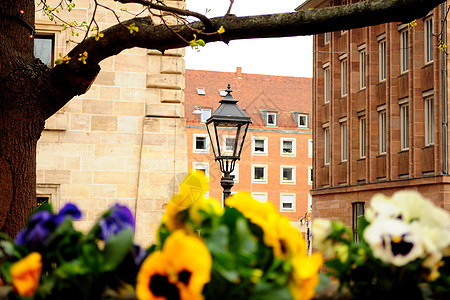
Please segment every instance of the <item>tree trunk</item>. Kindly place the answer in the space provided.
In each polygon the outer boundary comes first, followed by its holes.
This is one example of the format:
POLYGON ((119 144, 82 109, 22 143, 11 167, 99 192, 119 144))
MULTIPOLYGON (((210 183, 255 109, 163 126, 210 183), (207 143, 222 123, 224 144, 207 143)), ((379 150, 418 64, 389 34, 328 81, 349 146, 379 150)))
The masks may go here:
POLYGON ((45 118, 43 111, 42 99, 38 99, 42 93, 37 90, 39 86, 38 82, 49 72, 42 63, 35 61, 33 54, 33 41, 30 37, 30 29, 19 19, 20 9, 24 11, 23 20, 30 24, 34 24, 34 0, 23 1, 9 0, 1 0, 0 5, 0 13, 4 16, 0 18, 0 79, 0 231, 12 237, 23 227, 29 214, 36 206, 36 151, 37 141, 43 129, 45 118))

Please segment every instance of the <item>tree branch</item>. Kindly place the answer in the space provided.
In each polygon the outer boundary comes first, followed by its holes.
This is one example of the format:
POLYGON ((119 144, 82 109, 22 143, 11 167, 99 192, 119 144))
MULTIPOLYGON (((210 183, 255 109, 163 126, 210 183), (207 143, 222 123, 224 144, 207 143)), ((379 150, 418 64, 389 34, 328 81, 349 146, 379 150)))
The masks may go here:
MULTIPOLYGON (((210 19, 213 28, 224 27, 225 32, 221 34, 200 33, 205 25, 201 22, 194 22, 187 25, 159 25, 155 26, 150 17, 135 18, 113 26, 103 31, 104 37, 97 41, 93 38, 88 38, 76 47, 67 55, 72 58, 67 64, 58 65, 52 69, 52 77, 56 82, 55 86, 65 87, 68 91, 65 100, 61 99, 61 107, 74 96, 83 94, 90 85, 99 70, 98 63, 107 58, 117 54, 126 49, 138 47, 163 51, 187 46, 186 41, 193 40, 193 32, 206 43, 217 41, 227 42, 232 40, 245 39, 296 36, 301 36, 374 25, 391 22, 406 22, 426 16, 428 12, 446 0, 376 0, 360 2, 344 6, 330 7, 318 9, 309 9, 291 13, 241 17, 230 15, 210 19), (138 32, 131 33, 126 27, 134 23, 139 28, 138 32), (85 64, 78 60, 79 55, 86 51, 88 55, 85 64)), ((138 2, 148 0, 117 0, 124 3, 128 1, 138 2)))

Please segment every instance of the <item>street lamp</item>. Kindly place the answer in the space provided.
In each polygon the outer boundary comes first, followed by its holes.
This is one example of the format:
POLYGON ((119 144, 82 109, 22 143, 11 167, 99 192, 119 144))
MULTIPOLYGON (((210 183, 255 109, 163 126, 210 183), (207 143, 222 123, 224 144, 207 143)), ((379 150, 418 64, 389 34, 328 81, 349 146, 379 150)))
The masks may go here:
POLYGON ((219 162, 221 172, 224 174, 220 181, 223 188, 223 198, 224 200, 231 195, 231 189, 235 183, 230 175, 234 169, 236 161, 240 159, 241 152, 249 124, 252 123, 251 120, 240 107, 235 103, 239 102, 233 98, 231 94, 230 84, 228 84, 227 93, 225 97, 220 102, 221 104, 206 122, 208 133, 210 138, 215 160, 219 162))

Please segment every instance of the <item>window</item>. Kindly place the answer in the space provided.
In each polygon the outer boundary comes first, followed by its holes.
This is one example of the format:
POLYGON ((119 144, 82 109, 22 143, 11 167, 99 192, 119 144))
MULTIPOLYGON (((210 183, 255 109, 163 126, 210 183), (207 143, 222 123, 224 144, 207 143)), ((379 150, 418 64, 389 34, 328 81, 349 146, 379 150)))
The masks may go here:
POLYGON ((224 144, 225 146, 224 151, 227 153, 233 153, 235 149, 235 144, 236 138, 231 136, 224 136, 224 144))
POLYGON ((35 57, 40 59, 46 66, 51 67, 53 66, 54 60, 54 36, 50 35, 36 35, 34 38, 34 55, 35 57))
POLYGON ((409 148, 409 104, 407 103, 400 106, 401 112, 401 117, 400 115, 401 123, 401 150, 408 150, 409 148))
POLYGON ((380 154, 385 154, 386 152, 386 143, 387 139, 386 130, 386 110, 383 110, 379 112, 379 150, 380 154))
POLYGON ((205 162, 193 162, 193 170, 196 171, 200 171, 204 173, 207 178, 209 177, 209 163, 205 162))
POLYGON ((331 92, 330 87, 331 89, 330 74, 330 68, 328 67, 324 69, 324 103, 328 103, 330 100, 331 92))
POLYGON ((379 80, 381 81, 386 80, 386 40, 384 39, 379 42, 379 80))
POLYGON ((312 198, 310 194, 308 194, 308 212, 311 212, 312 210, 312 198))
POLYGON ((329 128, 325 128, 324 131, 324 162, 325 164, 329 164, 330 162, 330 132, 329 128))
POLYGON ((341 62, 341 96, 346 96, 348 92, 347 91, 347 59, 343 59, 341 62))
POLYGON ((364 48, 359 51, 360 61, 359 67, 360 81, 360 89, 362 89, 366 88, 366 49, 364 48))
POLYGON ((263 203, 266 203, 267 201, 267 193, 254 192, 253 191, 252 196, 254 199, 263 203))
POLYGON ((303 128, 307 128, 308 126, 308 114, 298 114, 298 127, 303 128))
POLYGON ((295 171, 295 167, 289 166, 281 166, 281 175, 280 182, 283 183, 295 183, 296 176, 295 171))
POLYGON ((434 144, 434 101, 433 97, 430 97, 425 99, 425 144, 426 146, 434 144))
POLYGON ((202 114, 200 116, 201 120, 199 120, 203 123, 205 123, 211 116, 211 111, 213 111, 209 108, 202 108, 201 110, 202 114))
POLYGON ((226 90, 219 90, 219 94, 221 97, 225 97, 227 94, 226 90))
POLYGON ((311 157, 313 156, 313 141, 312 139, 308 139, 308 156, 311 157))
POLYGON ((354 202, 356 203, 352 203, 352 224, 353 238, 356 243, 360 243, 360 238, 357 231, 358 231, 358 223, 360 218, 364 216, 365 208, 365 203, 363 202, 354 202))
POLYGON ((313 168, 314 167, 310 166, 308 168, 308 184, 311 185, 312 185, 313 181, 313 168))
POLYGON ((44 204, 50 204, 50 196, 38 195, 37 196, 37 206, 40 206, 44 204))
POLYGON ((360 158, 365 158, 366 156, 366 119, 365 117, 361 117, 359 120, 360 127, 359 125, 360 132, 359 136, 360 138, 359 142, 360 146, 360 158))
POLYGON ((254 137, 252 141, 252 153, 255 154, 260 154, 267 155, 267 138, 263 137, 254 137))
POLYGON ((252 166, 253 172, 252 182, 259 183, 267 183, 267 165, 254 165, 252 166))
POLYGON ((208 135, 204 134, 194 134, 193 139, 193 152, 196 153, 209 153, 209 139, 208 135))
POLYGON ((281 138, 281 145, 280 154, 283 156, 295 156, 296 152, 296 141, 295 139, 281 138))
POLYGON ((328 44, 330 42, 330 38, 331 36, 330 32, 325 32, 324 35, 324 44, 328 44))
POLYGON ((433 18, 428 18, 430 19, 425 20, 424 24, 425 44, 425 63, 429 63, 429 62, 433 61, 434 57, 433 56, 433 18))
POLYGON ((276 126, 277 124, 277 113, 273 112, 267 112, 266 119, 266 125, 271 126, 276 126))
POLYGON ((282 193, 281 195, 280 193, 280 211, 283 212, 295 212, 295 194, 282 193))
POLYGON ((401 34, 401 38, 400 42, 401 46, 401 71, 402 73, 408 71, 409 69, 409 32, 408 30, 404 30, 399 34, 401 34))
POLYGON ((235 183, 238 183, 239 181, 239 166, 237 163, 234 168, 233 172, 230 173, 230 175, 233 179, 235 183))
POLYGON ((205 94, 205 89, 203 88, 197 88, 196 91, 197 89, 197 94, 200 95, 205 95, 206 93, 205 94))
POLYGON ((345 162, 346 160, 347 162, 347 123, 345 122, 343 123, 341 123, 341 161, 345 162))

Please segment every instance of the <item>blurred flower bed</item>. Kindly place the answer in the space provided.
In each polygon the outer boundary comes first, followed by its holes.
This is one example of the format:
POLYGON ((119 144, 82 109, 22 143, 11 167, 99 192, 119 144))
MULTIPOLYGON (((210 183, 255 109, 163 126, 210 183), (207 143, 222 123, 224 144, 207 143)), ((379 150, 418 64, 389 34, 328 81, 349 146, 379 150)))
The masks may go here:
POLYGON ((72 222, 80 218, 82 214, 74 204, 66 204, 59 213, 54 213, 50 206, 44 205, 30 217, 28 224, 13 241, 4 238, 0 243, 3 261, 0 270, 5 281, 6 299, 95 299, 128 298, 168 300, 185 299, 311 299, 319 282, 319 270, 323 263, 321 253, 307 256, 305 243, 299 231, 292 227, 288 219, 281 216, 273 204, 256 202, 248 193, 240 192, 226 200, 227 206, 223 209, 216 200, 203 197, 208 189, 206 178, 200 173, 190 173, 180 187, 180 192, 171 199, 157 233, 157 242, 148 249, 143 249, 134 243, 133 238, 135 226, 132 212, 125 206, 115 205, 103 215, 88 233, 84 234, 74 229, 72 222))
POLYGON ((72 222, 80 218, 82 214, 74 204, 67 204, 56 214, 49 205, 43 205, 31 216, 27 225, 12 241, 3 235, 0 244, 2 264, 0 270, 5 285, 0 288, 0 299, 153 299, 157 300, 246 299, 353 299, 450 299, 450 214, 413 192, 398 192, 390 198, 380 195, 375 196, 359 221, 357 242, 353 240, 354 233, 341 223, 322 219, 313 220, 313 242, 316 252, 308 257, 305 242, 300 232, 292 226, 287 218, 280 215, 272 203, 261 203, 253 199, 249 193, 240 192, 227 199, 224 210, 215 199, 204 197, 208 188, 207 181, 202 173, 190 173, 180 186, 180 190, 167 205, 167 209, 156 235, 157 242, 146 250, 134 243, 135 222, 132 213, 127 207, 117 204, 104 213, 88 233, 84 234, 74 229, 72 222))

